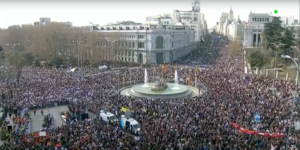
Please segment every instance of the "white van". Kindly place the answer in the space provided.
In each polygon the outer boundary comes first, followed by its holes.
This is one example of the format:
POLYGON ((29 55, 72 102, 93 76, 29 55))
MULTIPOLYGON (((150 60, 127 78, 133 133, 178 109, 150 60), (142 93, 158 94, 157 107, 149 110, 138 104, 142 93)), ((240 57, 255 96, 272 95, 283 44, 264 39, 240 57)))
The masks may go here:
POLYGON ((113 123, 118 121, 118 120, 115 115, 109 112, 107 112, 105 113, 102 109, 100 112, 100 117, 101 121, 108 122, 109 123, 113 123))

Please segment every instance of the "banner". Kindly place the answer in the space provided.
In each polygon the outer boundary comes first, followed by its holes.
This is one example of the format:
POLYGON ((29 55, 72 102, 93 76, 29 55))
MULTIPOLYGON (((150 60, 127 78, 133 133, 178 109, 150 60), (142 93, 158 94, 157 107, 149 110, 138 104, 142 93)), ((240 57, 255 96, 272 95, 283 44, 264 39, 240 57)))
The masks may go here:
POLYGON ((246 129, 242 127, 235 123, 233 123, 231 124, 241 132, 252 135, 257 135, 266 137, 275 138, 280 138, 285 137, 285 134, 283 133, 271 133, 263 132, 265 133, 256 131, 246 129))
POLYGON ((125 112, 129 110, 129 108, 123 107, 121 107, 122 112, 125 112))

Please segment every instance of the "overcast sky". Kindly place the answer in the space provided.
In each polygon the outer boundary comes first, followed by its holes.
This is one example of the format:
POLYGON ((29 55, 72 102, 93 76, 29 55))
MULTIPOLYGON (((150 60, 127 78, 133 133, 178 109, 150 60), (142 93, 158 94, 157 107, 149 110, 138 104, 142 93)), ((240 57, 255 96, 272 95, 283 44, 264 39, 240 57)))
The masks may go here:
MULTIPOLYGON (((144 23, 147 16, 168 13, 172 13, 174 9, 183 10, 191 10, 191 2, 194 0, 50 0, 0 0, 0 28, 6 28, 11 25, 32 23, 39 20, 40 17, 50 17, 52 21, 68 21, 73 22, 73 25, 77 26, 88 25, 88 21, 98 24, 103 25, 111 22, 129 20, 144 23)), ((299 19, 299 0, 200 0, 201 12, 205 14, 205 17, 208 23, 209 28, 215 25, 218 21, 222 12, 228 12, 232 6, 235 18, 240 15, 241 20, 247 21, 248 16, 251 11, 257 13, 268 13, 273 12, 276 8, 278 11, 278 16, 293 16, 297 19, 299 19)))

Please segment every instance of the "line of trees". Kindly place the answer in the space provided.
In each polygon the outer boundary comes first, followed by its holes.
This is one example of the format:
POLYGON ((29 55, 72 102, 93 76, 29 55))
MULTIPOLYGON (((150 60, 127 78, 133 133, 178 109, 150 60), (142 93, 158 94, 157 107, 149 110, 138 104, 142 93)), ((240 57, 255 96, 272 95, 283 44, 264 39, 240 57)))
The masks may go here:
POLYGON ((119 34, 109 35, 105 35, 99 32, 87 32, 87 28, 73 27, 71 28, 59 23, 51 23, 44 26, 35 26, 29 25, 15 26, 11 26, 7 29, 0 29, 0 63, 9 65, 14 67, 16 79, 19 80, 24 66, 39 65, 42 61, 45 65, 52 66, 79 66, 79 61, 84 63, 82 65, 91 64, 95 64, 95 65, 109 57, 111 58, 113 54, 110 49, 110 48, 101 46, 101 43, 106 42, 108 37, 111 40, 119 40, 119 34))
MULTIPOLYGON (((299 41, 295 41, 295 39, 293 36, 294 29, 293 27, 289 28, 284 28, 281 26, 282 20, 281 22, 280 17, 273 17, 272 21, 265 23, 264 28, 264 30, 262 34, 262 38, 263 42, 262 43, 259 47, 254 49, 251 53, 248 58, 250 62, 250 66, 253 68, 261 68, 267 64, 271 64, 269 65, 273 67, 275 66, 276 46, 276 45, 283 44, 277 48, 278 51, 277 56, 278 57, 283 54, 285 55, 289 55, 294 58, 295 48, 294 50, 293 46, 299 46, 299 41)), ((280 60, 283 60, 277 58, 277 62, 283 62, 280 60)), ((287 65, 287 60, 285 60, 285 64, 287 65)))

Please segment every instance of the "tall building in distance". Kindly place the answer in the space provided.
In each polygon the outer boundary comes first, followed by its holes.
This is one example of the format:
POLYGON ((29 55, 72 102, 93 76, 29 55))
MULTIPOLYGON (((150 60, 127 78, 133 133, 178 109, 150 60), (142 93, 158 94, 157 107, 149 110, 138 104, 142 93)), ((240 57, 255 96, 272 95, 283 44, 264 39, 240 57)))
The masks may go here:
POLYGON ((200 41, 203 36, 203 32, 201 26, 203 20, 201 20, 200 5, 200 0, 194 0, 194 2, 192 2, 192 10, 188 11, 184 11, 174 10, 173 13, 173 20, 176 22, 180 22, 184 25, 188 26, 194 29, 195 31, 195 39, 196 41, 200 41))
POLYGON ((229 14, 229 19, 230 21, 234 21, 234 16, 232 8, 231 7, 229 14))
POLYGON ((244 38, 244 25, 240 19, 238 15, 238 18, 236 22, 232 22, 229 26, 228 29, 229 27, 229 32, 228 37, 230 40, 234 40, 236 39, 243 40, 244 38))
POLYGON ((40 18, 39 25, 45 25, 51 22, 51 18, 40 18))

